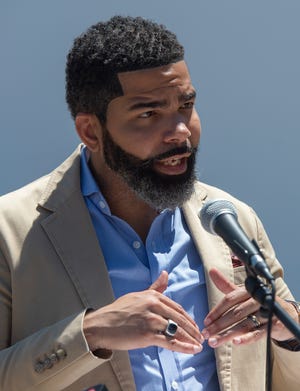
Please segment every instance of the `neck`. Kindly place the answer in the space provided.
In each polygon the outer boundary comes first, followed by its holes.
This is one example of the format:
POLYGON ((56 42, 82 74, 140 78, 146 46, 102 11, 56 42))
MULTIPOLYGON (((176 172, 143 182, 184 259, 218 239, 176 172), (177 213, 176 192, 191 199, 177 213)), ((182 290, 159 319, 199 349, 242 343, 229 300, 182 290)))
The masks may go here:
POLYGON ((102 167, 101 171, 94 169, 99 166, 93 164, 91 159, 90 167, 102 193, 106 200, 110 208, 112 214, 124 220, 131 226, 144 242, 145 242, 152 223, 159 212, 145 202, 134 193, 128 185, 124 182, 122 178, 106 166, 102 167))

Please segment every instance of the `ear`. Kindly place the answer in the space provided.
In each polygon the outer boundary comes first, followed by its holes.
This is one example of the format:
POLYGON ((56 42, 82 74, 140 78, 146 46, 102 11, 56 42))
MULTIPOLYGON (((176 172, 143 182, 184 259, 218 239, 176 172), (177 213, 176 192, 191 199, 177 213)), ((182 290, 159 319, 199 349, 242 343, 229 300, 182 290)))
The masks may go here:
POLYGON ((86 113, 77 113, 75 120, 75 124, 77 132, 80 138, 85 145, 93 152, 98 152, 102 143, 102 127, 98 119, 94 114, 86 113))

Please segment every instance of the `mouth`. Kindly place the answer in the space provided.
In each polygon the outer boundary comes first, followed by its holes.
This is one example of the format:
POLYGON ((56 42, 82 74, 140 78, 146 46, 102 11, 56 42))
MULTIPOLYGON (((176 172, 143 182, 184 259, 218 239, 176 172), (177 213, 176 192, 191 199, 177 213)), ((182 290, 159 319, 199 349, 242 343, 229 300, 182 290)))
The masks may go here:
POLYGON ((187 161, 189 157, 192 154, 188 153, 184 153, 186 154, 176 155, 172 156, 168 158, 160 160, 156 160, 154 163, 154 169, 159 173, 166 175, 178 175, 182 174, 186 171, 187 167, 187 161))

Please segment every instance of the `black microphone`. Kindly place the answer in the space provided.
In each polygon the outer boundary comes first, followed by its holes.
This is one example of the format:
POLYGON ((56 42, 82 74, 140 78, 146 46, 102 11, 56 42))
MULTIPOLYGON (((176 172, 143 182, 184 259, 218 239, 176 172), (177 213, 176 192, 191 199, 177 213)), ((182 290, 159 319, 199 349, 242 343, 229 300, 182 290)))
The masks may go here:
POLYGON ((261 254, 255 241, 251 241, 247 236, 243 229, 239 224, 236 210, 233 204, 227 200, 217 199, 219 200, 211 200, 205 203, 203 207, 199 213, 199 217, 204 228, 210 233, 219 235, 231 249, 236 256, 255 274, 265 278, 269 281, 274 280, 274 278, 261 254))

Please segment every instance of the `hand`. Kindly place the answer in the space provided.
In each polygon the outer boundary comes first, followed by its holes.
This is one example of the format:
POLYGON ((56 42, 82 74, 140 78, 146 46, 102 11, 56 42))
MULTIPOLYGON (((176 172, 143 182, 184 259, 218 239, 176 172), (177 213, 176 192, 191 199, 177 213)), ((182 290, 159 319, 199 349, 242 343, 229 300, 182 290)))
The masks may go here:
MULTIPOLYGON (((259 312, 260 304, 250 297, 244 286, 237 286, 226 279, 221 272, 213 268, 210 272, 210 277, 218 289, 225 294, 220 303, 211 310, 204 320, 204 325, 207 327, 201 332, 206 339, 211 347, 217 347, 226 342, 231 341, 235 344, 246 344, 254 342, 266 336, 267 326, 267 319, 260 316, 259 312), (260 325, 259 327, 255 327, 255 323, 247 317, 250 315, 255 315, 260 325)), ((274 315, 272 323, 272 331, 271 335, 273 339, 280 340, 285 340, 294 337, 274 315)), ((297 322, 297 313, 293 306, 277 296, 276 300, 297 322)))
POLYGON ((162 294, 167 287, 168 279, 168 275, 165 270, 147 291, 130 293, 123 296, 118 299, 111 304, 94 311, 87 313, 84 319, 83 330, 90 348, 93 351, 100 349, 113 350, 127 350, 145 347, 154 345, 180 352, 194 354, 199 352, 203 349, 201 344, 204 340, 200 332, 198 327, 191 317, 185 312, 181 306, 162 294), (163 334, 167 326, 168 319, 171 319, 178 324, 178 328, 174 337, 170 338, 163 334))

